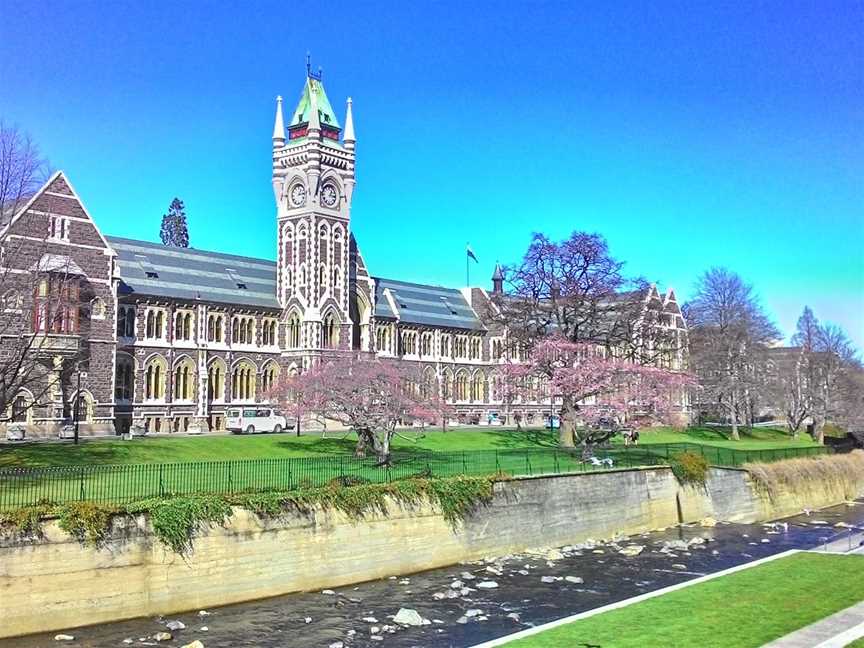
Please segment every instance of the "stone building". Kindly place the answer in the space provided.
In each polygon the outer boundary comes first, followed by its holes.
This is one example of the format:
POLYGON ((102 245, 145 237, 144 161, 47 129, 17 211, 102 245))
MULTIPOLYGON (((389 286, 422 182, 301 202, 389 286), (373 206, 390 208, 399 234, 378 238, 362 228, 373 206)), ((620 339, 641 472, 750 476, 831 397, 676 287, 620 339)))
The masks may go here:
MULTIPOLYGON (((32 239, 34 249, 3 261, 23 272, 33 270, 51 278, 51 270, 33 265, 44 259, 64 266, 64 277, 73 277, 80 292, 80 314, 70 328, 46 334, 52 342, 43 355, 60 369, 51 402, 7 412, 7 418, 27 421, 32 435, 50 434, 70 417, 69 401, 79 392, 85 402, 80 415, 82 434, 122 433, 135 423, 154 433, 221 430, 228 406, 259 403, 281 373, 301 371, 319 358, 355 351, 421 363, 425 381, 441 389, 464 422, 488 423, 503 414, 493 386, 495 368, 513 348, 505 330, 483 317, 490 307, 490 293, 479 287, 459 289, 405 282, 371 275, 351 231, 351 206, 355 183, 355 132, 350 98, 342 127, 326 95, 320 76, 308 70, 299 102, 286 125, 280 96, 277 100, 273 137, 272 183, 276 208, 275 261, 103 236, 62 172, 58 172, 3 228, 5 241, 32 239), (44 235, 54 218, 68 223, 61 236, 44 235), (87 366, 80 393, 76 385, 81 366, 87 366)), ((671 290, 663 297, 653 288, 637 297, 645 307, 661 311, 667 326, 686 336, 686 327, 671 290)), ((549 402, 523 402, 509 409, 531 423, 549 411, 549 402)), ((491 292, 502 292, 504 275, 496 265, 491 292)))

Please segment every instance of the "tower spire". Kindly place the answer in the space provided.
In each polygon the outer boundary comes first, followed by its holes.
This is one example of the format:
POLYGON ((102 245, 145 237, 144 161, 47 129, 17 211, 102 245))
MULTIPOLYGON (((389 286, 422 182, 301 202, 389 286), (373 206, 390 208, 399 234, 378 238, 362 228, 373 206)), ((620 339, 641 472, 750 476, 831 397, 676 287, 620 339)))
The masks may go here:
POLYGON ((275 118, 273 134, 273 146, 276 147, 284 145, 285 141, 285 134, 282 107, 282 97, 280 94, 276 99, 277 102, 275 118))
POLYGON ((505 278, 503 270, 499 262, 496 261, 496 264, 493 273, 492 277, 493 287, 493 294, 503 294, 503 283, 505 278))
POLYGON ((352 101, 351 97, 348 97, 347 104, 343 142, 347 149, 353 149, 355 145, 355 136, 353 120, 352 105, 352 101))

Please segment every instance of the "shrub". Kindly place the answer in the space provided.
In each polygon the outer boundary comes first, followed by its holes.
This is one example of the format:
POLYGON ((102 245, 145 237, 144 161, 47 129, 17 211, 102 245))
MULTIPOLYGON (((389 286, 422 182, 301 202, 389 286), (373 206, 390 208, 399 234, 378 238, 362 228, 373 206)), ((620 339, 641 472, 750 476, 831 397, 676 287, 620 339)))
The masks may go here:
POLYGON ((671 458, 670 467, 678 482, 684 485, 693 485, 704 486, 706 481, 709 465, 708 461, 700 454, 688 451, 686 451, 675 455, 671 458))

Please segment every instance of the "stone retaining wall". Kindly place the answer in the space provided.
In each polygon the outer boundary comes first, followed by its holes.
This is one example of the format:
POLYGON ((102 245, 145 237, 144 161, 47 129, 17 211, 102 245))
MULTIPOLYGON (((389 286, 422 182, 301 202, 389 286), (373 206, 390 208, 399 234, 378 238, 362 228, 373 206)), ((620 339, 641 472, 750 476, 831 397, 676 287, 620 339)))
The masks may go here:
POLYGON ((436 508, 428 504, 408 508, 391 501, 386 514, 374 514, 357 523, 338 511, 320 510, 308 515, 290 514, 277 520, 261 519, 245 510, 236 510, 229 523, 202 531, 195 540, 193 554, 182 558, 160 545, 143 517, 116 519, 108 542, 100 549, 81 545, 52 522, 46 523, 43 538, 0 538, 0 635, 4 637, 229 604, 298 591, 314 590, 451 565, 468 559, 520 551, 530 547, 563 545, 619 533, 632 534, 708 517, 739 522, 754 522, 794 514, 806 506, 814 508, 840 503, 845 497, 830 485, 804 493, 789 493, 771 502, 757 493, 742 470, 712 469, 705 489, 681 488, 668 468, 645 469, 511 480, 496 484, 492 501, 473 512, 457 530, 451 527, 436 508))

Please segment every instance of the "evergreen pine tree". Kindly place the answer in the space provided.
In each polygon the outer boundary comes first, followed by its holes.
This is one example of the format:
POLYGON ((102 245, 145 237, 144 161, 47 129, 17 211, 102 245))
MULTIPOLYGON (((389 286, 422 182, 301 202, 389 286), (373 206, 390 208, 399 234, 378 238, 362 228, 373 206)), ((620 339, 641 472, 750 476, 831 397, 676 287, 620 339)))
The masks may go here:
POLYGON ((189 237, 184 205, 182 201, 175 197, 171 203, 167 214, 163 215, 160 231, 160 237, 164 245, 187 248, 189 247, 189 237))

